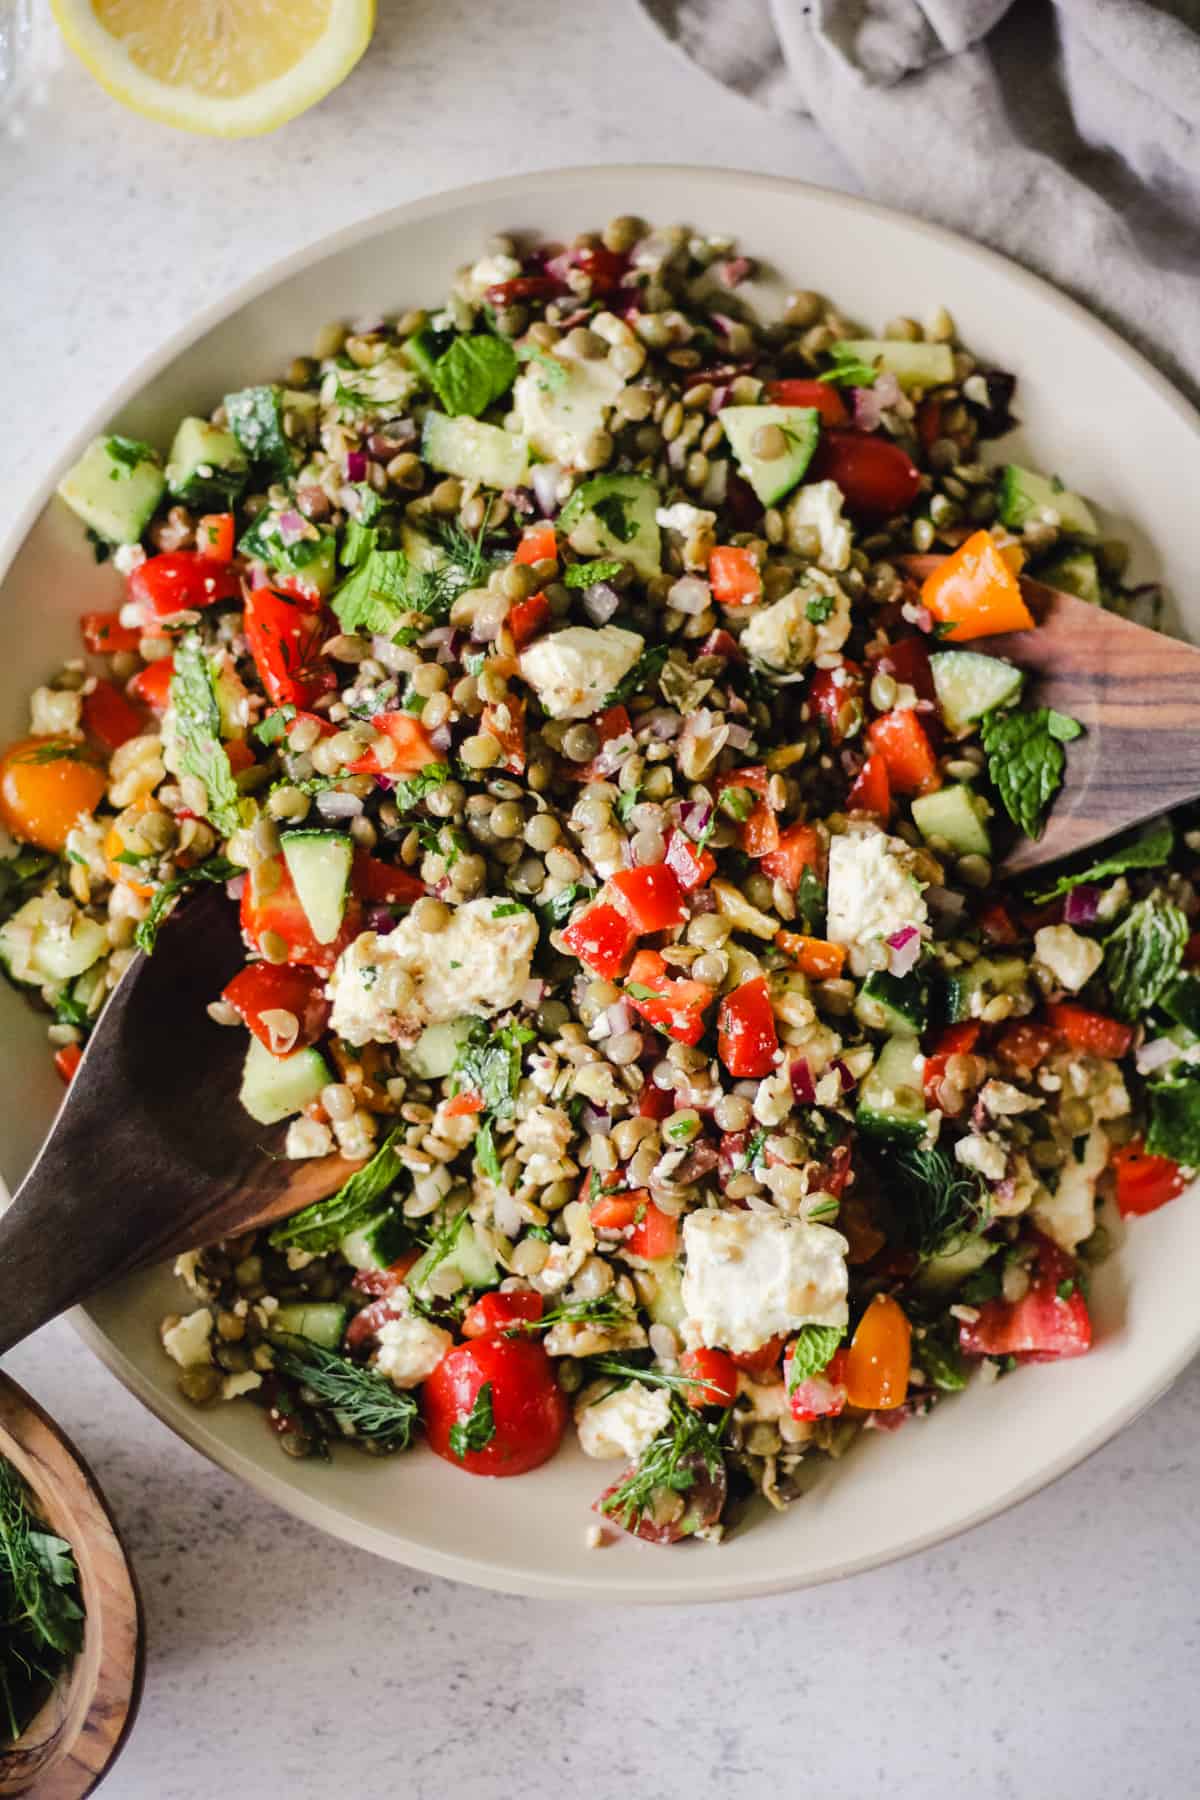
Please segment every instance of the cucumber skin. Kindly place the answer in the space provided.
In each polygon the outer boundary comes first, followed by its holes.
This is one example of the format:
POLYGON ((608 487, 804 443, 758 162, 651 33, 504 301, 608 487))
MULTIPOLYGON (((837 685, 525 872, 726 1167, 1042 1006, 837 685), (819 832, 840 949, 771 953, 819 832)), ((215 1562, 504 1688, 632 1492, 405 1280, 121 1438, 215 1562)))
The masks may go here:
POLYGON ((992 850, 990 834, 977 797, 965 783, 956 783, 917 798, 912 803, 913 818, 923 836, 944 839, 961 855, 978 855, 991 858, 992 850))
POLYGON ((931 655, 929 661, 939 707, 947 729, 953 732, 962 731, 996 708, 1013 703, 1024 687, 1024 673, 1003 659, 968 650, 945 650, 931 655))
POLYGON ((922 1060, 917 1036, 896 1036, 887 1040, 875 1064, 860 1088, 856 1116, 857 1127, 866 1135, 893 1141, 918 1141, 925 1136, 926 1120, 922 1075, 917 1065, 922 1060), (897 1086, 909 1088, 919 1098, 919 1111, 882 1104, 883 1095, 894 1093, 897 1086))
POLYGON ((282 1057, 274 1057, 258 1039, 250 1036, 239 1097, 242 1105, 252 1118, 264 1125, 274 1124, 299 1113, 333 1078, 323 1056, 309 1047, 282 1057))
POLYGON ((280 1305, 272 1316, 271 1329, 288 1335, 301 1337, 327 1350, 335 1351, 339 1348, 349 1317, 349 1307, 331 1302, 297 1302, 280 1305))
POLYGON ((739 472, 765 507, 774 505, 801 482, 815 453, 820 433, 820 416, 815 408, 801 408, 772 405, 748 405, 723 408, 718 416, 738 463, 739 472), (783 456, 773 459, 756 458, 750 447, 753 433, 764 425, 777 424, 792 436, 793 444, 783 456))
POLYGON ((156 462, 141 460, 134 469, 122 466, 108 453, 108 438, 96 438, 58 484, 57 493, 85 525, 106 541, 116 544, 137 544, 166 491, 166 475, 156 462))

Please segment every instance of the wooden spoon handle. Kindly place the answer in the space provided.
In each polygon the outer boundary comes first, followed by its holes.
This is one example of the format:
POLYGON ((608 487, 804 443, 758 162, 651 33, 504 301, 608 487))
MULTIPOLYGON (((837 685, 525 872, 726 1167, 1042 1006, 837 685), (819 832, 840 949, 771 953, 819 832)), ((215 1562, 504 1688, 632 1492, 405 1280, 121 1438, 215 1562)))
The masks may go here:
POLYGON ((24 1183, 19 1196, 0 1220, 0 1355, 104 1284, 111 1270, 111 1248, 99 1233, 90 1256, 88 1241, 65 1247, 47 1227, 46 1199, 41 1183, 32 1174, 24 1183))

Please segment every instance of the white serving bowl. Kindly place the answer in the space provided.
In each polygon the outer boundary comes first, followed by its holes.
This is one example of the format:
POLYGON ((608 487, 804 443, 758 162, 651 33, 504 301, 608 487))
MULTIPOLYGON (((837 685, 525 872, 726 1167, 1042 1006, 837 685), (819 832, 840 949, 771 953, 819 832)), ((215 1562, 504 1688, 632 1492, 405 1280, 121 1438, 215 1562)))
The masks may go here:
MULTIPOLYGON (((972 349, 1018 376, 1019 429, 1001 451, 1061 475, 1101 506, 1114 531, 1135 544, 1135 576, 1162 579, 1187 620, 1200 625, 1194 573, 1200 566, 1200 434, 1196 417, 1160 375, 1081 309, 1017 267, 954 236, 841 195, 757 175, 664 167, 576 170, 508 179, 397 208, 284 261, 188 329, 135 372, 42 482, 0 556, 5 657, 0 675, 0 741, 26 730, 26 692, 78 648, 78 613, 117 603, 118 576, 93 562, 78 523, 53 496, 53 483, 89 437, 112 425, 165 446, 182 412, 207 412, 226 391, 281 371, 329 319, 373 315, 440 300, 449 276, 491 233, 514 230, 561 239, 621 212, 733 234, 772 269, 776 301, 788 285, 817 288, 871 327, 947 305, 972 349)), ((386 1556, 447 1576, 523 1593, 658 1602, 737 1597, 802 1586, 873 1566, 938 1541, 1033 1493, 1100 1446, 1161 1393, 1200 1347, 1192 1274, 1200 1264, 1200 1208, 1191 1194, 1133 1226, 1093 1286, 1098 1345, 1081 1360, 1027 1369, 991 1388, 977 1386, 896 1435, 869 1434, 840 1465, 823 1468, 810 1494, 787 1514, 754 1516, 717 1549, 693 1544, 666 1551, 627 1540, 600 1552, 585 1547, 591 1502, 613 1473, 570 1448, 527 1478, 492 1482, 468 1477, 424 1450, 381 1463, 340 1452, 333 1466, 286 1460, 250 1405, 198 1411, 183 1401, 156 1338, 157 1317, 180 1306, 178 1285, 163 1271, 127 1280, 78 1315, 82 1334, 120 1379, 187 1441, 298 1516, 386 1556)), ((46 1049, 45 1023, 0 983, 0 1166, 15 1187, 51 1122, 60 1092, 46 1049)))

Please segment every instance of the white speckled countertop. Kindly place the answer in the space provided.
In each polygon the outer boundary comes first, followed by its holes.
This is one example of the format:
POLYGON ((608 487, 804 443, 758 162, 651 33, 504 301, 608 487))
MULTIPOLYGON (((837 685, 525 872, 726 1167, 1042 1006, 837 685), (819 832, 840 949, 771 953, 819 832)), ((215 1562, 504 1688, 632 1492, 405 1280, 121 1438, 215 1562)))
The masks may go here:
MULTIPOLYGON (((138 1566, 149 1620, 150 1664, 140 1723, 105 1792, 115 1800, 202 1800, 227 1790, 265 1800, 321 1800, 331 1790, 421 1800, 542 1800, 584 1790, 595 1800, 756 1800, 774 1791, 925 1800, 1091 1794, 1106 1800, 1184 1800, 1200 1787, 1192 1716, 1200 1624, 1200 1368, 1088 1465, 1007 1517, 905 1564, 805 1595, 687 1613, 576 1608, 484 1594, 407 1572, 315 1535, 209 1466, 138 1406, 61 1323, 13 1353, 5 1364, 61 1422, 101 1476, 138 1566)), ((653 37, 625 0, 510 0, 502 10, 455 0, 382 0, 380 30, 364 64, 318 111, 270 138, 233 145, 180 137, 122 112, 72 64, 59 68, 23 142, 0 142, 0 340, 6 345, 6 428, 0 440, 0 508, 11 510, 34 469, 147 350, 245 275, 336 225, 407 198, 488 175, 568 162, 648 160, 732 164, 849 186, 845 172, 810 127, 774 121, 712 85, 653 37)))

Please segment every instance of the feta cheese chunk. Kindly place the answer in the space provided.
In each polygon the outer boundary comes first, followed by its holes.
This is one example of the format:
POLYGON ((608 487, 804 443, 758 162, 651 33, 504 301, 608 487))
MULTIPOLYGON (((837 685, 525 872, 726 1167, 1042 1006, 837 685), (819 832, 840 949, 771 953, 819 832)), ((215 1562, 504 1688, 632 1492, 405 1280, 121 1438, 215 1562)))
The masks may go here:
POLYGON ((648 1445, 667 1425, 671 1416, 668 1390, 635 1381, 605 1394, 602 1384, 596 1384, 582 1394, 575 1407, 575 1418, 581 1447, 587 1455, 600 1459, 621 1457, 632 1463, 636 1463, 648 1445), (589 1399, 591 1394, 603 1396, 589 1399))
POLYGON ((789 546, 802 555, 811 555, 822 569, 835 573, 846 569, 850 563, 852 544, 851 527, 842 515, 843 495, 835 481, 828 480, 801 486, 788 504, 786 519, 789 546))
POLYGON ((850 631, 850 601, 835 581, 818 575, 815 580, 806 581, 776 602, 757 611, 742 634, 741 644, 754 661, 781 673, 796 673, 816 657, 840 651, 850 631))
POLYGON ((1107 1134, 1097 1126, 1088 1133, 1081 1156, 1065 1161, 1059 1173, 1055 1191, 1043 1190, 1032 1209, 1032 1216, 1036 1224, 1057 1244, 1067 1252, 1074 1252, 1079 1243, 1091 1235, 1095 1227, 1095 1192, 1098 1178, 1108 1162, 1109 1146, 1107 1134))
POLYGON ((920 885, 911 870, 911 853, 905 844, 875 827, 832 838, 829 853, 826 937, 847 947, 850 971, 860 977, 870 972, 872 961, 869 947, 909 926, 923 927, 927 919, 927 909, 920 885))
POLYGON ((645 640, 638 634, 617 626, 607 625, 597 628, 574 626, 540 637, 518 656, 521 677, 534 691, 546 714, 555 719, 583 719, 599 712, 607 695, 631 670, 641 654, 645 640))
POLYGON ((212 1363, 210 1340, 212 1317, 206 1306, 184 1316, 173 1326, 162 1332, 162 1342, 167 1355, 180 1366, 187 1369, 212 1363))
POLYGON ((416 1387, 430 1375, 453 1344, 453 1337, 449 1332, 419 1316, 413 1315, 385 1321, 377 1333, 379 1346, 375 1362, 376 1369, 400 1389, 416 1387))
POLYGON ((547 353, 546 363, 534 358, 514 383, 512 399, 519 427, 533 449, 546 460, 577 468, 596 467, 589 453, 589 440, 606 428, 611 410, 626 381, 606 357, 586 358, 573 351, 563 342, 547 353))
POLYGON ((528 909, 512 910, 512 902, 483 896, 456 907, 442 932, 422 932, 410 914, 388 934, 362 933, 339 957, 326 988, 333 1005, 331 1028, 347 1042, 356 1046, 371 1041, 412 1043, 427 1025, 447 1022, 465 1015, 489 1017, 517 1004, 529 979, 532 958, 538 942, 538 922, 528 909))
POLYGON ((1039 928, 1034 937, 1035 956, 1050 972, 1061 986, 1071 993, 1078 992, 1096 972, 1104 958, 1100 944, 1076 932, 1070 925, 1061 924, 1039 928))
POLYGON ((848 1321, 846 1252, 849 1244, 840 1234, 826 1226, 789 1219, 775 1213, 706 1210, 690 1213, 682 1225, 685 1259, 682 1294, 686 1317, 698 1332, 702 1343, 744 1354, 757 1349, 775 1335, 790 1332, 807 1323, 844 1327, 848 1321))
POLYGON ((688 502, 677 502, 671 506, 658 508, 656 512, 656 522, 661 528, 673 531, 684 536, 692 536, 699 530, 715 528, 716 512, 696 507, 688 502))

